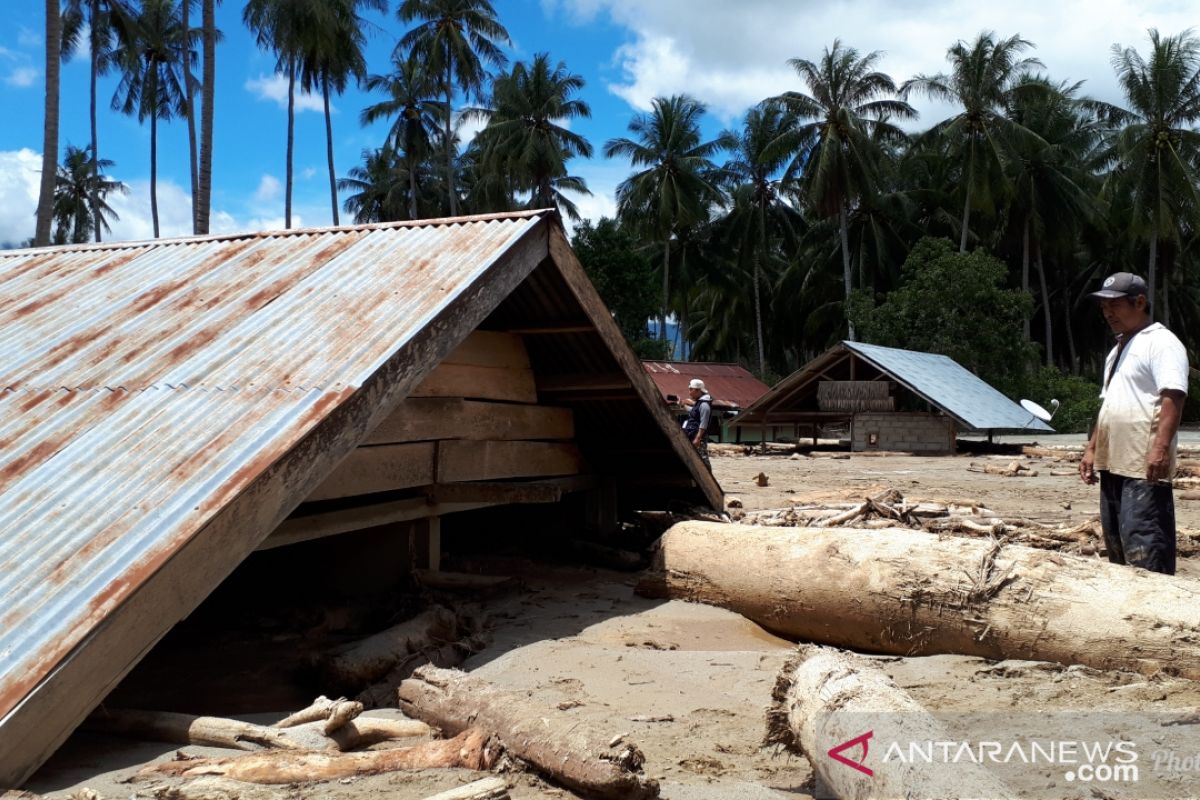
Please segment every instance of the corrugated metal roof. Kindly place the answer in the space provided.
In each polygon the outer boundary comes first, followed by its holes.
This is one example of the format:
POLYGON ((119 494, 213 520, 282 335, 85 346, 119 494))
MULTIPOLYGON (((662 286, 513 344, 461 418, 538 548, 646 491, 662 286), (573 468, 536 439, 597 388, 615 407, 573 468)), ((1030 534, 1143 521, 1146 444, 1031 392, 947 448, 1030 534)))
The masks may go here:
POLYGON ((975 430, 1023 430, 1043 432, 1054 432, 1049 425, 1033 417, 1020 406, 948 356, 847 341, 843 345, 968 428, 975 430))
POLYGON ((644 368, 654 381, 665 400, 668 394, 684 399, 688 393, 688 383, 693 378, 704 380, 707 391, 712 395, 715 408, 740 409, 748 407, 769 390, 768 386, 753 376, 749 371, 737 364, 692 362, 652 361, 643 361, 644 368))
POLYGON ((540 222, 545 211, 457 220, 0 252, 0 611, 0 721, 99 624, 237 494, 344 401, 393 354, 540 222))

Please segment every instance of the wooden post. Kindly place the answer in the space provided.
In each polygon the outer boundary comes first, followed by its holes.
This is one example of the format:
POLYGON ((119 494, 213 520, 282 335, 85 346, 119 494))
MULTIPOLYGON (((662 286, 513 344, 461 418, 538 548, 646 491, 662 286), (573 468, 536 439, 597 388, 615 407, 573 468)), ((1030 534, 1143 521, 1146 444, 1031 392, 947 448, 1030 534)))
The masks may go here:
POLYGON ((440 517, 436 515, 417 521, 414 526, 413 547, 414 567, 435 572, 440 571, 441 543, 440 517))
POLYGON ((603 479, 598 487, 585 493, 585 526, 596 531, 601 538, 609 537, 616 531, 618 523, 617 505, 618 499, 616 483, 610 479, 603 479))

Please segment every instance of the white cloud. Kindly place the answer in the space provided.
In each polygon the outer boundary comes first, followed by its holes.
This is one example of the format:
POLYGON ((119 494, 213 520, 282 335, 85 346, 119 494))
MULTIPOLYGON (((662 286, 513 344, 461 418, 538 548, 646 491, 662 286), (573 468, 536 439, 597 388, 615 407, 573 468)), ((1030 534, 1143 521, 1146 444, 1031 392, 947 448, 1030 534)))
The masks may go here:
POLYGON ((465 149, 473 140, 478 133, 487 125, 487 120, 477 116, 468 116, 461 113, 457 113, 453 122, 454 128, 459 138, 460 148, 465 149))
MULTIPOLYGON (((856 0, 836 3, 798 2, 783 5, 776 0, 655 0, 543 0, 543 7, 562 9, 569 19, 586 21, 601 12, 630 31, 632 39, 617 51, 614 62, 623 75, 609 89, 638 109, 647 109, 652 97, 687 92, 706 102, 723 121, 733 120, 762 98, 802 86, 786 60, 796 57, 816 60, 837 36, 861 52, 886 51, 880 67, 899 83, 918 72, 938 72, 946 69, 945 52, 957 39, 970 40, 982 30, 993 30, 1003 37, 1018 33, 1039 45, 1035 52, 1055 79, 1087 80, 1085 91, 1103 100, 1122 100, 1109 61, 1112 43, 1146 48, 1146 30, 1152 26, 1172 35, 1194 24, 1194 6, 1169 0, 1129 3, 1118 0, 1064 0, 1015 0, 999 5, 957 0, 856 0)), ((941 110, 921 100, 917 107, 926 113, 925 126, 939 118, 941 110)))
POLYGON ((39 69, 32 67, 19 67, 14 69, 4 77, 4 82, 8 85, 19 88, 29 88, 35 84, 41 73, 39 69))
POLYGON ((265 174, 261 177, 259 185, 254 195, 255 202, 266 202, 279 198, 282 187, 281 181, 269 174, 265 174))
POLYGON ((18 31, 18 43, 21 47, 28 48, 41 48, 44 40, 42 33, 21 25, 18 31))
POLYGON ((311 166, 304 168, 301 172, 301 177, 305 180, 310 180, 316 176, 317 172, 316 168, 311 166))
MULTIPOLYGON (((261 99, 274 102, 282 108, 286 109, 288 102, 288 78, 279 72, 269 76, 260 75, 256 78, 248 79, 243 87, 261 99)), ((295 108, 296 112, 307 111, 313 111, 323 113, 323 99, 318 95, 302 92, 298 90, 295 93, 295 108)))
MULTIPOLYGON (((126 195, 109 195, 108 203, 121 218, 111 221, 112 231, 104 238, 112 240, 146 240, 154 237, 149 180, 134 180, 127 182, 130 192, 126 195)), ((189 193, 176 182, 160 179, 157 183, 157 198, 161 238, 192 235, 191 199, 189 193)))
POLYGON ((40 186, 41 164, 41 154, 24 148, 16 151, 0 151, 0 244, 20 244, 33 237, 35 230, 35 217, 40 186))

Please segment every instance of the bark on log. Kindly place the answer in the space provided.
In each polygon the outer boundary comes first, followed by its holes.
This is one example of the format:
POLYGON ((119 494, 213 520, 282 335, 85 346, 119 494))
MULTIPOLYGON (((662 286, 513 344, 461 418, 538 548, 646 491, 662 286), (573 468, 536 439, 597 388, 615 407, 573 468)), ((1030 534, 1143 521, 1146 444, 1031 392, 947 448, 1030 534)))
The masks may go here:
POLYGON ((340 688, 359 690, 387 675, 390 670, 412 653, 435 649, 457 639, 457 620, 453 612, 441 606, 433 606, 415 617, 357 642, 325 659, 322 666, 322 675, 328 684, 340 688))
POLYGON ((502 778, 490 777, 425 798, 425 800, 509 800, 508 784, 502 778))
POLYGON ((615 731, 604 731, 602 724, 581 725, 577 716, 567 717, 554 709, 531 704, 525 696, 500 690, 484 681, 455 670, 422 667, 399 687, 400 708, 407 713, 453 734, 471 724, 497 738, 506 752, 529 763, 542 774, 578 793, 589 797, 634 800, 658 797, 658 784, 640 773, 644 758, 636 746, 626 743, 610 746, 615 731))
POLYGON ((257 784, 279 784, 316 782, 402 770, 441 768, 491 769, 499 752, 478 729, 465 730, 453 739, 427 742, 414 747, 354 753, 267 751, 229 758, 209 758, 160 763, 145 768, 142 772, 186 777, 215 776, 257 784))
POLYGON ((779 676, 774 693, 774 703, 768 714, 768 743, 777 743, 807 755, 816 773, 838 798, 858 800, 905 797, 950 800, 1017 798, 1017 794, 983 766, 971 763, 957 763, 950 768, 896 759, 883 763, 876 748, 873 759, 870 738, 861 745, 842 750, 839 746, 863 737, 866 730, 876 742, 947 741, 952 738, 943 726, 884 673, 863 660, 819 648, 806 648, 799 658, 788 663, 779 676), (835 760, 830 751, 872 770, 871 776, 835 760))
POLYGON ((870 532, 834 529, 772 528, 706 523, 680 523, 659 539, 654 570, 641 581, 637 590, 644 595, 695 600, 730 608, 780 636, 861 650, 906 655, 957 653, 996 659, 1042 660, 1151 674, 1160 670, 1200 680, 1200 638, 1195 616, 1200 586, 1194 581, 1024 546, 898 529, 870 532))

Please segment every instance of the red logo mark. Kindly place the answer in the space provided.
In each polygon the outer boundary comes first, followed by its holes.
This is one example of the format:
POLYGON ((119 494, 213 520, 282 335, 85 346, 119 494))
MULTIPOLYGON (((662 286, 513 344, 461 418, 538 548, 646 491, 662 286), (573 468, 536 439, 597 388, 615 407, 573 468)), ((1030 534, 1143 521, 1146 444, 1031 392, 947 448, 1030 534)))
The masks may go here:
POLYGON ((836 761, 853 768, 869 776, 873 776, 873 771, 864 765, 869 749, 869 741, 873 736, 873 730, 839 744, 828 751, 828 755, 836 761), (843 751, 853 748, 861 745, 862 751, 861 758, 856 761, 842 755, 843 751))

